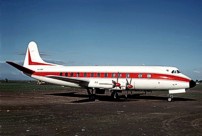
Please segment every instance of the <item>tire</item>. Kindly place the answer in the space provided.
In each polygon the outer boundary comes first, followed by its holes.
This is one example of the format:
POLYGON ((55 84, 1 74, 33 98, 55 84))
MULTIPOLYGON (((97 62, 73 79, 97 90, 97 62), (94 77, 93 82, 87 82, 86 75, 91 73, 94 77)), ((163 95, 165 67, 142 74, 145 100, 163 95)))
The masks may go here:
POLYGON ((115 100, 119 100, 119 96, 117 92, 115 91, 113 91, 111 95, 111 97, 115 100))
POLYGON ((170 97, 168 97, 168 102, 172 102, 172 98, 170 97))
POLYGON ((93 94, 89 95, 89 100, 91 101, 95 101, 95 95, 91 95, 93 94))

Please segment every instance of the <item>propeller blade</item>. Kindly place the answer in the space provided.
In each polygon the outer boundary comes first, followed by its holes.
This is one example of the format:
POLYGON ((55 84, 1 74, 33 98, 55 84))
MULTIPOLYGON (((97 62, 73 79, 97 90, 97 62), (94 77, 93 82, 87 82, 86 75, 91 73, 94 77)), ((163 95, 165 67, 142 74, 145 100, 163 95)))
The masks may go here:
POLYGON ((119 87, 121 90, 121 84, 113 80, 112 81, 113 85, 112 88, 119 87))
POLYGON ((119 73, 118 71, 117 79, 117 83, 118 83, 119 73))
POLYGON ((130 80, 130 82, 129 84, 127 77, 126 80, 126 90, 133 88, 132 84, 131 86, 132 81, 132 77, 130 80))
POLYGON ((130 85, 132 82, 132 77, 130 80, 130 85))
POLYGON ((126 79, 126 83, 128 86, 129 83, 127 77, 126 79))
POLYGON ((115 88, 116 84, 117 83, 113 80, 112 79, 112 84, 113 84, 112 88, 115 88))

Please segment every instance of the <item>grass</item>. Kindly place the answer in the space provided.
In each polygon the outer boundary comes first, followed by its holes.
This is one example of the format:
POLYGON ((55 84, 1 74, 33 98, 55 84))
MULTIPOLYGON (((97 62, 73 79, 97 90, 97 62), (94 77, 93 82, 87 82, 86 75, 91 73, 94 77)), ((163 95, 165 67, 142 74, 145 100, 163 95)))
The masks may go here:
POLYGON ((36 81, 10 81, 8 82, 0 82, 0 92, 7 91, 5 92, 10 92, 21 91, 19 90, 24 91, 33 91, 48 90, 63 90, 67 89, 61 86, 55 85, 49 85, 51 84, 45 85, 38 85, 36 81))

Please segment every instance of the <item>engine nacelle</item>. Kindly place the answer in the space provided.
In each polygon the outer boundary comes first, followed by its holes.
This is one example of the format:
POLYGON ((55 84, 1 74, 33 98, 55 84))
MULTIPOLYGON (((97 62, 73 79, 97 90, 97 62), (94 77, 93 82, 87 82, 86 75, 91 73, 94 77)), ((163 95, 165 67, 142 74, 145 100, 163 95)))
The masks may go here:
POLYGON ((109 80, 98 80, 100 81, 96 80, 91 80, 88 85, 88 87, 93 88, 98 88, 107 89, 111 89, 113 85, 111 81, 109 80))

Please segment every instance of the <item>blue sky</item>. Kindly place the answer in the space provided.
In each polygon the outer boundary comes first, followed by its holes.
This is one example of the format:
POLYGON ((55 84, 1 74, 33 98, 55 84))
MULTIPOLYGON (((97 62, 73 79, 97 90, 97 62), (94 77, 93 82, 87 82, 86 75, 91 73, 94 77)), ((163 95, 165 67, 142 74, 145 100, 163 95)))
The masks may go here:
POLYGON ((33 40, 37 42, 40 50, 43 54, 44 59, 50 61, 55 61, 65 65, 154 65, 173 66, 177 67, 185 74, 194 79, 202 79, 202 24, 202 0, 31 0, 0 0, 0 52, 0 79, 8 78, 23 79, 26 77, 16 70, 5 63, 6 59, 21 63, 24 59, 24 55, 28 43, 33 40))

